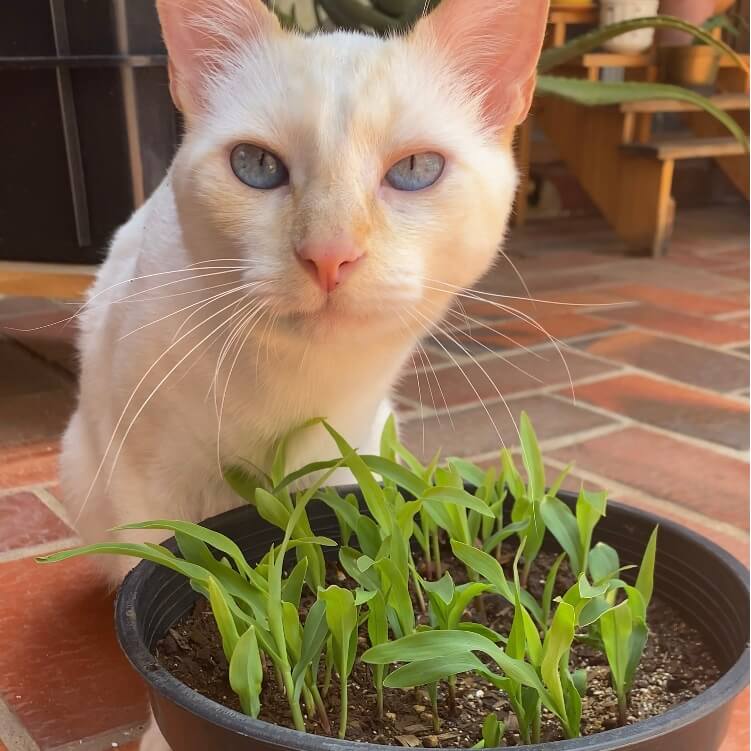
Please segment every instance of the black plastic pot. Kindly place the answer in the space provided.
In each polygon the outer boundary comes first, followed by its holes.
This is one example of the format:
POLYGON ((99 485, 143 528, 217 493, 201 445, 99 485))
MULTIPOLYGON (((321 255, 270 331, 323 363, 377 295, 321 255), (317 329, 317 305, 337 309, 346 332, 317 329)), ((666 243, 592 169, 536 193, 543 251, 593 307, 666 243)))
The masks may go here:
MULTIPOLYGON (((732 700, 749 682, 748 626, 749 622, 749 572, 732 557, 711 542, 679 525, 613 502, 597 530, 596 538, 616 547, 624 564, 638 563, 654 524, 661 524, 655 578, 656 593, 703 631, 707 643, 724 673, 719 681, 699 696, 655 718, 590 737, 526 747, 557 751, 717 751, 728 727, 732 700)), ((269 751, 286 748, 296 751, 352 751, 385 751, 391 747, 335 740, 307 734, 255 720, 209 700, 181 683, 158 664, 150 650, 169 628, 192 608, 196 596, 182 576, 144 561, 126 577, 116 601, 116 626, 121 647, 148 685, 152 707, 160 729, 174 751, 269 751)), ((282 534, 259 518, 251 507, 242 507, 210 519, 204 524, 233 538, 251 559, 262 556, 282 534)), ((316 533, 336 537, 338 528, 333 514, 320 503, 311 509, 311 523, 316 533)), ((572 504, 575 496, 561 493, 562 498, 572 504)))

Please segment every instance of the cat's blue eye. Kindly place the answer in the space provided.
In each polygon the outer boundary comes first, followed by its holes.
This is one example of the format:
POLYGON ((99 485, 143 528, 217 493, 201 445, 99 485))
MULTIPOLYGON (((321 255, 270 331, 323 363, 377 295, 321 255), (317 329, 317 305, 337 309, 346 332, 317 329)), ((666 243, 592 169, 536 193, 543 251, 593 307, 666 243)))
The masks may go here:
POLYGON ((424 189, 434 184, 440 177, 444 169, 445 163, 444 157, 438 153, 429 152, 411 155, 401 160, 392 166, 386 174, 385 179, 393 188, 403 191, 416 191, 424 189))
POLYGON ((235 174, 242 182, 251 187, 262 190, 270 190, 281 186, 287 183, 289 179, 289 173, 283 162, 275 155, 269 151, 251 144, 238 144, 232 151, 230 158, 231 165, 235 174))

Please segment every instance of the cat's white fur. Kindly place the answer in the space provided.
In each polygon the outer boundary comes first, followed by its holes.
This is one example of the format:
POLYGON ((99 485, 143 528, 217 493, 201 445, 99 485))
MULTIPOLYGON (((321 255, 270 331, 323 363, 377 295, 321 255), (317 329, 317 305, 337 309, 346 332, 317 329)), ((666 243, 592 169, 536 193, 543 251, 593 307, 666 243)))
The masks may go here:
MULTIPOLYGON (((448 0, 409 37, 386 40, 348 33, 306 37, 281 32, 257 0, 160 0, 160 12, 170 55, 173 95, 189 122, 185 139, 163 184, 118 232, 81 317, 81 399, 63 440, 62 481, 68 510, 85 542, 102 541, 114 525, 157 518, 182 518, 197 521, 237 505, 238 499, 221 480, 220 465, 242 462, 268 470, 273 443, 309 417, 324 416, 356 447, 373 452, 389 407, 389 393, 423 328, 439 320, 452 301, 451 287, 470 286, 492 263, 506 226, 517 180, 510 149, 512 130, 528 109, 546 7, 544 0, 448 0), (294 256, 301 245, 345 238, 365 253, 345 282, 327 297, 294 256), (243 142, 261 144, 278 154, 289 167, 291 185, 271 191, 252 190, 235 178, 228 159, 232 145, 243 142), (417 193, 398 192, 384 183, 383 174, 399 158, 423 151, 438 151, 446 157, 445 173, 434 186, 417 193), (233 331, 242 333, 219 369, 220 350, 233 331), (233 328, 256 310, 244 330, 233 328)), ((289 466, 336 455, 334 446, 320 427, 301 432, 290 444, 289 466)), ((108 558, 106 575, 116 583, 134 562, 108 558)), ((144 738, 143 750, 166 748, 155 728, 144 738)), ((119 538, 159 540, 163 533, 117 534, 119 538)))

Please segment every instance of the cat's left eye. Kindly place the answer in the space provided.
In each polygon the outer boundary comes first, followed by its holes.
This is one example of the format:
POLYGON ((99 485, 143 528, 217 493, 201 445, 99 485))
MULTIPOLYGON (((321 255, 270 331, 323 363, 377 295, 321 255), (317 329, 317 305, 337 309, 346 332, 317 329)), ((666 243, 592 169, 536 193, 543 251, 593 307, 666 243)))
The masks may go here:
POLYGON ((401 160, 392 166, 386 174, 385 178, 389 185, 400 191, 416 191, 424 189, 434 184, 440 177, 444 170, 445 160, 442 155, 432 152, 413 154, 401 160))
POLYGON ((235 174, 242 182, 251 187, 262 190, 270 190, 281 186, 287 183, 289 179, 289 174, 285 165, 277 156, 261 147, 250 144, 239 144, 232 150, 230 158, 231 165, 235 174))

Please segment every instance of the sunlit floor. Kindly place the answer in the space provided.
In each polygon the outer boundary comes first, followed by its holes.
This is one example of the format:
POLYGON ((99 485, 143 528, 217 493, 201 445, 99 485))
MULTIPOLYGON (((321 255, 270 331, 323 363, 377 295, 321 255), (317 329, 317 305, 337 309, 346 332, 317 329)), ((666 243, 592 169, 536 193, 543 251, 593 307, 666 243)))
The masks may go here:
MULTIPOLYGON (((551 473, 575 461, 569 486, 606 487, 616 499, 688 524, 748 563, 749 250, 747 210, 724 208, 681 213, 668 257, 660 260, 626 258, 603 223, 592 219, 573 219, 533 224, 512 234, 508 252, 534 297, 550 303, 491 298, 519 310, 521 317, 491 303, 470 299, 448 320, 454 327, 425 340, 423 350, 406 371, 396 396, 405 438, 418 453, 431 454, 440 446, 446 454, 493 462, 502 438, 511 447, 517 443, 511 417, 526 409, 537 428, 551 473), (574 402, 564 358, 574 384, 574 402)), ((75 399, 74 325, 56 326, 29 333, 18 332, 65 318, 71 307, 50 299, 0 297, 0 635, 8 648, 0 650, 0 751, 132 748, 146 714, 144 689, 118 652, 111 629, 111 598, 94 584, 90 561, 82 560, 55 567, 36 567, 32 556, 70 545, 75 537, 61 515, 56 484, 58 439, 75 399)), ((502 260, 480 286, 486 291, 523 298, 526 293, 510 264, 502 260)), ((739 704, 723 751, 748 749, 747 696, 739 704)))

